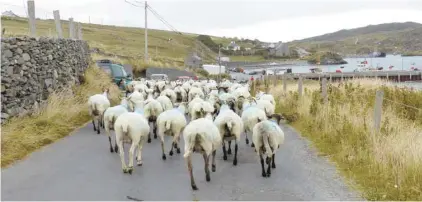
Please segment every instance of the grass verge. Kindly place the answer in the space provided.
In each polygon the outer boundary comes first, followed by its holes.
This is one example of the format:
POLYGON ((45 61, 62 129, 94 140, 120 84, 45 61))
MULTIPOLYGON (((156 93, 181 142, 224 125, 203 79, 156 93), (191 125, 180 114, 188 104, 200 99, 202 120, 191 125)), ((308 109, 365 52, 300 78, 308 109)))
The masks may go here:
POLYGON ((283 93, 283 87, 279 85, 270 91, 279 102, 276 110, 284 114, 290 123, 304 136, 311 140, 323 155, 327 156, 336 163, 339 169, 347 178, 352 180, 361 191, 364 197, 369 200, 422 200, 422 110, 416 110, 408 107, 404 107, 385 100, 383 104, 382 121, 382 128, 380 134, 372 135, 373 115, 373 108, 376 89, 383 89, 385 93, 384 98, 422 109, 422 92, 413 91, 391 87, 387 87, 383 81, 367 80, 362 79, 343 83, 333 83, 328 86, 329 104, 323 106, 321 96, 319 82, 304 83, 304 90, 303 97, 299 98, 297 91, 297 84, 288 84, 288 93, 283 93))
POLYGON ((108 75, 98 68, 90 67, 85 71, 85 82, 81 85, 72 87, 62 91, 54 93, 50 95, 46 106, 42 109, 30 116, 13 118, 6 123, 1 128, 1 167, 3 168, 25 157, 32 152, 61 138, 66 136, 75 129, 86 123, 90 120, 86 104, 89 96, 100 93, 103 87, 109 87, 112 103, 117 102, 120 91, 111 81, 108 75))

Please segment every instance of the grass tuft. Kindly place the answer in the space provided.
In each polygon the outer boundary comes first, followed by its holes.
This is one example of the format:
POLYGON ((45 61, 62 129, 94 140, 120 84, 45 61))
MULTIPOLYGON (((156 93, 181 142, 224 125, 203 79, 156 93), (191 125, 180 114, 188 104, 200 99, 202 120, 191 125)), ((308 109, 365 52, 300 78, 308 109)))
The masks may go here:
POLYGON ((99 69, 94 67, 90 67, 85 72, 85 82, 79 86, 73 86, 62 91, 54 93, 50 95, 44 108, 41 108, 36 112, 30 116, 22 117, 16 117, 12 118, 2 126, 1 137, 1 167, 3 168, 23 158, 32 152, 42 147, 68 135, 75 129, 87 123, 90 119, 88 112, 87 101, 90 96, 101 92, 103 87, 109 87, 112 104, 118 102, 119 91, 117 86, 113 85, 111 80, 108 75, 99 69))

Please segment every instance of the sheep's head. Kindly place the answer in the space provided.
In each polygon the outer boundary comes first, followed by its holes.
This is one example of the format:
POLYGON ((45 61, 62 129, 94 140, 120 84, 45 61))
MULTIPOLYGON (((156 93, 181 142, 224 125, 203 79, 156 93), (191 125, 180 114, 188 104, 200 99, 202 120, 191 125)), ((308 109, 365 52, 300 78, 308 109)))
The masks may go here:
POLYGON ((178 109, 184 113, 185 115, 187 111, 187 107, 188 103, 186 102, 181 102, 180 104, 179 102, 178 109))
POLYGON ((272 114, 270 117, 270 119, 276 121, 277 125, 278 123, 279 125, 281 120, 285 120, 284 116, 280 114, 272 114))

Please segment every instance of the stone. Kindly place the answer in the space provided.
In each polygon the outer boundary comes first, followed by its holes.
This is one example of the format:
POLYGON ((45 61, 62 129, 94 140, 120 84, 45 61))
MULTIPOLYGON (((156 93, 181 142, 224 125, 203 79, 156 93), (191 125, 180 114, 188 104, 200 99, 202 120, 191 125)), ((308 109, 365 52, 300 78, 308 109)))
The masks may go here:
POLYGON ((6 58, 10 58, 13 57, 13 52, 9 50, 4 50, 6 51, 2 51, 2 52, 6 58))
POLYGON ((6 90, 6 86, 3 84, 1 84, 1 93, 4 93, 6 90))
POLYGON ((25 61, 29 61, 31 58, 29 54, 28 53, 24 53, 23 55, 22 53, 22 56, 24 60, 25 61))

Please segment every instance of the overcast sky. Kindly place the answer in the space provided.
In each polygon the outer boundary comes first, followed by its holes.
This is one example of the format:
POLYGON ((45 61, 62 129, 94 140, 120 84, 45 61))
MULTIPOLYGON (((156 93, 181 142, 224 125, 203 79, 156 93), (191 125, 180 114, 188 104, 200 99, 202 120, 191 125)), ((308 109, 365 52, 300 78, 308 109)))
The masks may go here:
MULTIPOLYGON (((305 0, 217 0, 213 1, 207 0, 151 0, 147 3, 176 29, 183 32, 207 34, 219 36, 241 37, 271 42, 296 40, 345 29, 360 27, 368 25, 392 22, 403 22, 410 21, 422 23, 422 0, 330 0, 305 0)), ((36 8, 36 16, 40 18, 53 18, 52 10, 59 9, 63 20, 72 16, 77 21, 86 22, 90 19, 92 23, 140 27, 144 27, 144 9, 125 3, 125 0, 35 0, 36 8)), ((27 0, 0 0, 0 11, 11 10, 19 15, 26 15, 24 5, 27 0)), ((157 19, 150 11, 148 17, 148 27, 152 28, 170 30, 157 19)), ((136 0, 127 0, 133 2, 136 0)))

